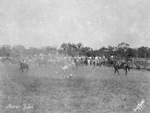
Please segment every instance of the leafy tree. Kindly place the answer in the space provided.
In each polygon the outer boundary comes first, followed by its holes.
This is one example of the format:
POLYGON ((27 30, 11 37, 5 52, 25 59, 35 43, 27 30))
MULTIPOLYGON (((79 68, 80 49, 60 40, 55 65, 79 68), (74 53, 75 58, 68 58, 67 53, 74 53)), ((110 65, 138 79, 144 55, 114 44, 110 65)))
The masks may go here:
POLYGON ((116 48, 109 45, 107 48, 108 48, 108 54, 109 56, 114 55, 115 51, 114 53, 114 48, 116 48))
POLYGON ((121 48, 126 49, 124 48, 129 48, 130 45, 126 43, 122 42, 123 43, 118 44, 117 48, 121 48))
POLYGON ((136 57, 137 53, 136 49, 128 48, 125 53, 125 57, 127 58, 136 57))
POLYGON ((62 45, 61 43, 61 48, 66 51, 68 50, 68 44, 64 43, 62 45))
POLYGON ((143 47, 138 48, 138 57, 140 58, 144 58, 148 56, 149 55, 148 52, 148 47, 147 47, 141 46, 143 47))
POLYGON ((2 45, 0 49, 2 49, 0 51, 0 55, 3 56, 7 57, 11 56, 11 49, 10 45, 2 45))
POLYGON ((80 50, 80 55, 85 55, 83 56, 87 55, 90 56, 91 55, 90 51, 92 51, 92 48, 88 47, 82 47, 81 52, 80 50))
POLYGON ((77 45, 78 49, 81 49, 83 47, 82 43, 78 43, 77 45))
POLYGON ((12 54, 12 57, 17 58, 23 57, 27 55, 27 52, 25 47, 21 45, 16 45, 14 46, 13 46, 11 50, 12 54))
POLYGON ((67 52, 68 55, 72 56, 76 56, 80 54, 81 49, 82 45, 79 43, 80 44, 68 43, 63 43, 61 46, 62 49, 66 52, 67 52))
POLYGON ((39 54, 40 53, 38 48, 32 47, 30 47, 30 48, 26 50, 28 55, 34 56, 35 55, 39 54))

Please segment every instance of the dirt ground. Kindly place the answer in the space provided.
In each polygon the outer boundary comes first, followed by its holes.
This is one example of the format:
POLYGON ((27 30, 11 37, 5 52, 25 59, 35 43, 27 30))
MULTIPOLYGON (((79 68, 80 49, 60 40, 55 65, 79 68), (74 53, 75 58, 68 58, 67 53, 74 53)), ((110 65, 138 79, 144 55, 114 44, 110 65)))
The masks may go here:
POLYGON ((50 65, 44 69, 44 67, 40 68, 36 65, 31 65, 29 71, 25 72, 20 72, 18 65, 8 65, 0 64, 0 104, 0 113, 135 113, 133 112, 140 113, 149 113, 150 109, 150 83, 149 85, 150 77, 150 72, 146 71, 131 70, 126 77, 124 74, 124 70, 120 70, 121 75, 114 75, 113 68, 109 67, 80 67, 77 69, 72 70, 73 78, 67 79, 69 78, 62 78, 61 72, 59 67, 50 65), (135 110, 138 104, 140 104, 143 99, 144 102, 139 109, 135 110))

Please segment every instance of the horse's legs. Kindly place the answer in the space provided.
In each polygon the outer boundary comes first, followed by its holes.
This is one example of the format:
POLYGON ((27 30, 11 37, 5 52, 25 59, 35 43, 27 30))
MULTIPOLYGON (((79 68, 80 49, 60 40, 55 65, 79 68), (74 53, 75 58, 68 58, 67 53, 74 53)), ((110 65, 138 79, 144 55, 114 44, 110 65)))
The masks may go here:
POLYGON ((115 68, 114 75, 116 74, 116 70, 115 68))
POLYGON ((118 68, 117 70, 117 71, 120 76, 119 70, 118 72, 118 68))
POLYGON ((114 70, 120 75, 119 70, 117 69, 114 70))
POLYGON ((116 75, 116 71, 120 76, 119 70, 118 72, 118 69, 115 69, 115 73, 116 75))
POLYGON ((127 69, 125 75, 127 76, 127 69))
POLYGON ((127 75, 127 68, 123 68, 124 72, 125 70, 125 75, 127 75))
POLYGON ((128 65, 128 69, 130 72, 130 67, 128 65))

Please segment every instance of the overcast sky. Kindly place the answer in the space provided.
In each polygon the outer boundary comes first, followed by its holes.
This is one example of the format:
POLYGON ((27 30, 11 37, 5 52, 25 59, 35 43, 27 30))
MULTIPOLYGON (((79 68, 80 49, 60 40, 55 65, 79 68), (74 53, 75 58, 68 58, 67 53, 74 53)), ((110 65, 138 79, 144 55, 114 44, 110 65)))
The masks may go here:
POLYGON ((108 45, 115 46, 119 43, 124 42, 129 43, 131 47, 148 46, 150 47, 150 0, 0 0, 0 44, 12 44, 10 45, 19 44, 26 46, 24 47, 35 46, 44 46, 48 45, 57 46, 65 42, 77 43, 80 42, 85 46, 89 46, 96 49, 108 45))

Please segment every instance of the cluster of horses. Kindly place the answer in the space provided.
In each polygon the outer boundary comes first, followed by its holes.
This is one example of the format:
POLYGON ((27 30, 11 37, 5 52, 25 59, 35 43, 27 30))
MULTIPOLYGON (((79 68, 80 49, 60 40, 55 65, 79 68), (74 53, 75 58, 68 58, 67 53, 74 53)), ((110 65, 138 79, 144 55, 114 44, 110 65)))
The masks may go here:
MULTIPOLYGON (((60 62, 65 62, 66 58, 65 60, 65 57, 60 58, 62 57, 49 58, 45 57, 42 55, 43 56, 34 57, 31 62, 31 59, 29 63, 29 61, 24 59, 25 60, 20 61, 19 59, 19 61, 20 68, 23 72, 26 68, 26 70, 29 70, 29 65, 33 64, 37 64, 40 68, 43 67, 47 67, 48 64, 51 64, 55 66, 57 62, 58 63, 60 64, 60 62)), ((62 63, 63 65, 65 64, 63 63, 62 63)), ((68 56, 68 58, 67 61, 69 58, 68 56)))
POLYGON ((127 75, 127 72, 130 71, 131 67, 130 68, 129 63, 128 61, 115 59, 110 58, 106 59, 105 57, 99 57, 95 56, 97 57, 76 57, 74 58, 74 62, 78 68, 78 66, 83 66, 85 65, 88 66, 93 66, 91 65, 96 66, 101 66, 107 64, 108 64, 114 67, 114 74, 118 73, 120 76, 119 70, 122 69, 125 71, 125 75, 127 75))
MULTIPOLYGON (((22 70, 24 73, 24 70, 29 70, 29 63, 27 63, 23 61, 24 62, 20 61, 19 60, 20 70, 22 70)), ((42 67, 42 66, 46 67, 47 65, 47 60, 40 60, 38 59, 36 63, 40 66, 38 67, 42 67)))
MULTIPOLYGON (((109 64, 114 67, 114 74, 118 73, 120 76, 119 70, 122 69, 125 71, 125 75, 127 75, 128 71, 130 71, 131 68, 129 64, 129 61, 124 60, 124 61, 112 58, 108 58, 106 59, 105 57, 101 57, 97 56, 93 57, 81 56, 82 57, 77 56, 79 57, 72 57, 68 59, 66 59, 71 61, 75 64, 76 67, 83 66, 97 66, 101 67, 102 65, 109 64)), ((52 59, 46 59, 42 57, 37 59, 36 58, 35 63, 39 65, 39 67, 43 67, 42 66, 46 67, 48 64, 48 63, 52 62, 51 63, 55 64, 58 59, 61 60, 58 58, 54 63, 52 59)), ((18 63, 19 61, 20 70, 24 72, 25 70, 29 70, 29 63, 22 61, 19 60, 18 63)), ((135 64, 137 67, 137 69, 140 69, 140 66, 139 65, 135 63, 135 64)), ((1 61, 6 60, 10 60, 10 61, 13 59, 6 58, 1 61)), ((60 59, 64 61, 65 59, 60 59)))

